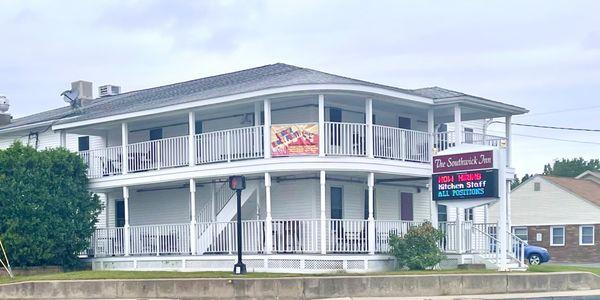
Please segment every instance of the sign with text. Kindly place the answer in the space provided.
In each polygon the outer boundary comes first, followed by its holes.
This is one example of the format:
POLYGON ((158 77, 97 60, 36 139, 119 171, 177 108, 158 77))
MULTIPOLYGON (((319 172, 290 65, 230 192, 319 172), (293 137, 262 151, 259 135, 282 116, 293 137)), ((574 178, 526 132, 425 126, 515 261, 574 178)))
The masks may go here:
POLYGON ((432 183, 433 187, 432 191, 433 200, 447 200, 464 199, 487 198, 498 198, 498 169, 491 169, 489 170, 483 170, 435 174, 432 175, 432 183))
POLYGON ((493 168, 493 150, 484 151, 444 155, 434 156, 433 159, 433 173, 440 173, 471 170, 493 168))
POLYGON ((319 151, 319 135, 318 124, 311 123, 307 124, 289 124, 271 125, 271 146, 272 156, 284 156, 307 155, 318 155, 319 151))

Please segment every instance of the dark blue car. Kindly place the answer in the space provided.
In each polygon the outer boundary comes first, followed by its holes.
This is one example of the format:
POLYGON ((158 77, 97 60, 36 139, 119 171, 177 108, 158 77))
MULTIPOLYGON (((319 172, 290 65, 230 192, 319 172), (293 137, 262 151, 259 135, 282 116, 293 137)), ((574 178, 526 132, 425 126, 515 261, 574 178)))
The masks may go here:
POLYGON ((549 261, 551 257, 547 249, 542 247, 526 244, 524 251, 524 253, 525 257, 530 265, 538 265, 549 261))

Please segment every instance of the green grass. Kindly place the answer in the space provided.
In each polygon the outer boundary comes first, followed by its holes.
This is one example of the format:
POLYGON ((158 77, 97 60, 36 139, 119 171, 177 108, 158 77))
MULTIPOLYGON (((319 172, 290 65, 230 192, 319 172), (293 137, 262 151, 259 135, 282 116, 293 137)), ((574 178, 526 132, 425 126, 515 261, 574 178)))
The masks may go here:
MULTIPOLYGON (((178 272, 156 271, 79 271, 27 276, 17 276, 14 278, 0 277, 0 284, 6 283, 28 281, 63 280, 89 280, 112 279, 158 279, 181 278, 274 278, 289 277, 312 276, 353 276, 376 275, 425 275, 448 274, 492 274, 497 272, 494 270, 454 270, 400 271, 362 274, 337 273, 319 274, 313 274, 309 275, 303 274, 275 273, 249 273, 243 276, 236 276, 229 272, 178 272)), ((555 272, 578 271, 591 272, 600 276, 600 268, 544 264, 539 266, 531 266, 528 271, 531 272, 555 272)))
POLYGON ((600 268, 594 267, 572 266, 563 265, 547 264, 543 264, 536 266, 530 266, 528 271, 533 272, 566 272, 573 271, 590 272, 600 276, 600 268))

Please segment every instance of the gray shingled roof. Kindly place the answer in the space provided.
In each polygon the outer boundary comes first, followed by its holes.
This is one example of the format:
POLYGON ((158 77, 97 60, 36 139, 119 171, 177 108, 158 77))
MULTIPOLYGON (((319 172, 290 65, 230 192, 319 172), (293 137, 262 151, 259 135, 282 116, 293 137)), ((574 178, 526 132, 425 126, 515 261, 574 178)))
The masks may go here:
POLYGON ((91 119, 120 114, 140 111, 183 103, 272 88, 304 84, 359 84, 387 89, 432 99, 442 98, 465 94, 436 87, 413 90, 403 89, 359 80, 280 63, 219 75, 178 83, 152 88, 124 93, 119 95, 96 99, 90 104, 76 110, 69 107, 60 108, 13 120, 11 124, 1 127, 0 130, 30 124, 48 121, 53 121, 57 124, 91 119))

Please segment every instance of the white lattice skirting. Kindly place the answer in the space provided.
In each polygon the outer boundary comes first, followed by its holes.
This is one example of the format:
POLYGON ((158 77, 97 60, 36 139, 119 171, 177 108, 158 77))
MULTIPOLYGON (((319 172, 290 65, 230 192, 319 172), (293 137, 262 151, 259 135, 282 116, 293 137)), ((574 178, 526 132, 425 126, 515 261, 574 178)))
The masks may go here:
MULTIPOLYGON (((385 255, 291 255, 245 255, 243 259, 249 272, 299 273, 320 273, 343 272, 356 273, 389 271, 394 269, 395 261, 392 257, 385 255)), ((235 255, 217 255, 213 256, 206 255, 202 256, 137 256, 96 258, 88 259, 94 270, 128 270, 151 271, 232 271, 237 258, 235 255)))

